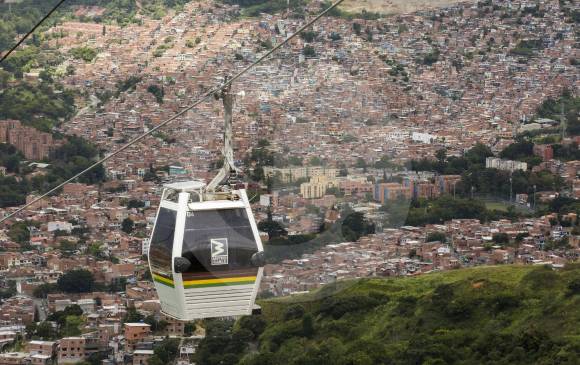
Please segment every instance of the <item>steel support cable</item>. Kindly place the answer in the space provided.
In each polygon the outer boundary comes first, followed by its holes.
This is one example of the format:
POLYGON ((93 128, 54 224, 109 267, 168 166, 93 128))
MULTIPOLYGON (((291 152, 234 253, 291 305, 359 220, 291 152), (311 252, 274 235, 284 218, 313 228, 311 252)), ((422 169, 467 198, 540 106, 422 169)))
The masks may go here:
POLYGON ((8 50, 8 52, 4 54, 0 60, 0 64, 24 42, 37 28, 57 10, 66 0, 61 0, 34 26, 34 27, 19 40, 13 47, 8 50))
POLYGON ((0 224, 34 204, 60 189, 65 185, 72 182, 99 165, 107 161, 148 136, 172 122, 211 97, 217 92, 230 85, 257 65, 266 59, 290 41, 312 25, 329 12, 346 0, 338 0, 325 10, 301 27, 294 33, 286 38, 283 42, 274 47, 254 62, 218 86, 208 91, 204 94, 195 102, 147 132, 137 137, 120 148, 94 163, 90 166, 26 204, 20 207, 15 211, 0 219, 0 224))

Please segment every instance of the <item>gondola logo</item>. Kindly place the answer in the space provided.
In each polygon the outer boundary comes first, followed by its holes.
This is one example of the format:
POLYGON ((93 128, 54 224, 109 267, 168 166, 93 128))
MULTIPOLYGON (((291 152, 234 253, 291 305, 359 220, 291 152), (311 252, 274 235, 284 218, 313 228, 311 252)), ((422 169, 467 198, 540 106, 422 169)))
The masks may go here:
POLYGON ((219 239, 210 239, 211 247, 211 265, 228 265, 228 242, 227 238, 221 238, 219 239))

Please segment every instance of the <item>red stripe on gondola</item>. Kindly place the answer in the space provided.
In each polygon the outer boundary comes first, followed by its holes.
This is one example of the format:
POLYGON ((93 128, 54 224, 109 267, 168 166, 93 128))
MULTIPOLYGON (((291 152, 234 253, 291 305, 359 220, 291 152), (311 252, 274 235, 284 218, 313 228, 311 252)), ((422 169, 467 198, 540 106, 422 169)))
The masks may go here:
POLYGON ((210 273, 206 272, 200 273, 184 273, 182 277, 184 281, 191 280, 198 280, 218 278, 242 277, 247 276, 256 276, 258 272, 258 269, 253 269, 249 270, 243 270, 221 271, 212 272, 210 273))

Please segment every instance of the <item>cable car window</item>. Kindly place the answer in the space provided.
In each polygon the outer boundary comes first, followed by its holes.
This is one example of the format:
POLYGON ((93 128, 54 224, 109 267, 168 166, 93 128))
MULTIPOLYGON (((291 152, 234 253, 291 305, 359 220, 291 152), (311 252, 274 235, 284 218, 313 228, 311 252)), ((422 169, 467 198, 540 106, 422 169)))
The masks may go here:
POLYGON ((186 219, 182 255, 190 260, 192 264, 188 272, 193 273, 222 272, 249 268, 253 268, 250 261, 253 254, 258 251, 251 225, 245 209, 225 209, 214 211, 197 211, 189 212, 186 219))
POLYGON ((152 237, 149 250, 149 256, 152 269, 160 271, 161 274, 171 275, 172 271, 172 251, 176 219, 176 212, 165 208, 161 208, 157 220, 152 237))

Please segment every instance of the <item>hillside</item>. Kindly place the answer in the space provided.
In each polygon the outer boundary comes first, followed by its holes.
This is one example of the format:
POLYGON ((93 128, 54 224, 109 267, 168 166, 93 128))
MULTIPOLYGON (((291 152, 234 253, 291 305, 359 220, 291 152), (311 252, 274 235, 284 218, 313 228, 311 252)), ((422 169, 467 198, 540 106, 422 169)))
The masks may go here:
POLYGON ((467 1, 453 0, 392 0, 388 1, 382 0, 347 0, 342 7, 344 10, 355 13, 360 13, 364 10, 370 12, 376 12, 384 14, 400 14, 432 9, 448 6, 467 1))
POLYGON ((262 333, 259 339, 258 352, 245 355, 240 364, 472 364, 576 364, 580 354, 580 265, 575 264, 556 272, 546 267, 516 266, 486 267, 445 272, 404 279, 368 279, 327 286, 313 293, 280 299, 268 300, 261 303, 266 326, 263 333, 259 325, 248 325, 249 321, 239 321, 238 326, 262 333))

